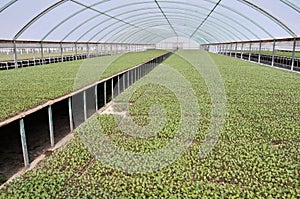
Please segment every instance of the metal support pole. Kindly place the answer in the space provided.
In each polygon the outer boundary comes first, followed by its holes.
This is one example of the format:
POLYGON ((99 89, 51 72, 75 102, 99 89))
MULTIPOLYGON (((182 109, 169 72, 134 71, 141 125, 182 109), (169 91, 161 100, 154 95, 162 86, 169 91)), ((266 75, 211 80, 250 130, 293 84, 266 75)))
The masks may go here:
POLYGON ((241 59, 243 59, 243 51, 244 43, 242 43, 241 50, 241 59))
POLYGON ((118 80, 117 84, 118 88, 118 92, 117 95, 121 94, 120 93, 120 76, 118 74, 118 78, 117 76, 118 80))
POLYGON ((231 42, 230 49, 230 57, 232 57, 232 46, 233 46, 231 42))
POLYGON ((107 96, 107 91, 106 93, 107 89, 107 85, 105 80, 104 85, 104 102, 105 106, 107 103, 107 98, 106 100, 107 96))
POLYGON ((126 72, 127 78, 127 89, 130 85, 130 71, 128 71, 126 72))
POLYGON ((274 66, 275 54, 275 53, 276 39, 275 41, 274 39, 273 44, 272 57, 272 65, 270 66, 274 66))
POLYGON ((140 80, 139 79, 138 68, 135 69, 136 73, 136 81, 140 80))
POLYGON ((237 58, 237 51, 238 43, 236 43, 235 50, 235 58, 237 58))
POLYGON ((260 40, 259 48, 259 52, 258 63, 261 63, 261 54, 262 42, 260 40))
POLYGON ((75 43, 75 58, 77 61, 77 54, 78 56, 77 47, 77 43, 75 43))
POLYGON ((24 124, 24 119, 21 119, 19 123, 20 125, 20 133, 21 137, 22 149, 23 153, 24 163, 26 169, 30 167, 28 152, 26 138, 26 136, 24 124))
POLYGON ((61 55, 61 62, 65 61, 63 59, 63 48, 62 43, 60 43, 60 47, 61 55))
POLYGON ((98 85, 96 85, 95 88, 95 108, 97 112, 99 108, 98 107, 98 85))
POLYGON ((83 102, 84 108, 83 106, 84 110, 84 121, 88 120, 87 119, 87 102, 86 95, 86 91, 83 91, 83 102))
POLYGON ((72 97, 68 98, 68 102, 69 114, 70 130, 72 133, 74 129, 73 118, 72 103, 72 98, 70 98, 72 97))
POLYGON ((87 42, 87 58, 88 58, 90 54, 89 49, 89 44, 87 42))
POLYGON ((125 79, 126 75, 124 74, 123 73, 122 79, 123 83, 123 87, 122 91, 125 91, 126 87, 125 83, 125 79))
POLYGON ((48 113, 49 125, 49 129, 50 137, 51 147, 54 147, 55 145, 54 135, 53 122, 52 111, 52 107, 51 104, 48 108, 48 113))
POLYGON ((18 68, 18 61, 17 54, 16 41, 13 41, 13 45, 14 59, 15 68, 18 68))
POLYGON ((249 56, 248 60, 251 61, 251 53, 252 47, 252 43, 250 42, 249 46, 250 44, 249 48, 250 46, 249 52, 249 56))
POLYGON ((292 72, 294 69, 295 55, 296 46, 297 40, 298 39, 294 38, 293 46, 292 59, 291 68, 292 72))
POLYGON ((113 101, 114 98, 114 82, 112 77, 111 82, 111 95, 113 101))
POLYGON ((44 64, 44 56, 43 45, 41 41, 41 57, 42 63, 40 64, 44 64))
POLYGON ((96 51, 98 57, 99 55, 99 47, 97 42, 96 47, 96 51))

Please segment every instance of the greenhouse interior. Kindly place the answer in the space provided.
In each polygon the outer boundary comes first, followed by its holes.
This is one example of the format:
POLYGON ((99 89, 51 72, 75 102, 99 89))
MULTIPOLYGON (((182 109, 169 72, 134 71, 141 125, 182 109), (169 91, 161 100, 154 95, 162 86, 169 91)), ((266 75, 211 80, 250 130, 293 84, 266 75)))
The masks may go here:
POLYGON ((0 111, 0 198, 219 198, 300 198, 300 26, 298 22, 300 15, 300 0, 294 0, 118 0, 55 0, 41 1, 19 0, 1 0, 0 5, 0 111))

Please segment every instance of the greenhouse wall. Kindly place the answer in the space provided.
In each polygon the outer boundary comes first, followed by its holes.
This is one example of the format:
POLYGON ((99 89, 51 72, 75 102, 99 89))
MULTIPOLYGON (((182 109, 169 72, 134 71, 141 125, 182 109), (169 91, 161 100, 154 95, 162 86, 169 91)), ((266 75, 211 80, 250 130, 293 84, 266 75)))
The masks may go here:
POLYGON ((286 69, 294 71, 300 71, 300 64, 299 66, 300 58, 300 38, 286 38, 284 39, 265 40, 255 41, 232 42, 226 43, 219 43, 203 45, 209 52, 221 54, 233 57, 268 65, 272 66, 286 69))

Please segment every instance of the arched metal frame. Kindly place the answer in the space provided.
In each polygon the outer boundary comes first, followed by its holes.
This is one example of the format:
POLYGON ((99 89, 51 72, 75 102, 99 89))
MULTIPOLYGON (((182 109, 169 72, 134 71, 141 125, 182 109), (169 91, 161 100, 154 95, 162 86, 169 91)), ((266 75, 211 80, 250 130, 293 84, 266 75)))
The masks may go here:
MULTIPOLYGON (((197 8, 203 9, 208 11, 209 9, 196 5, 195 4, 185 3, 185 4, 190 5, 197 8)), ((178 2, 170 2, 172 3, 181 4, 178 6, 180 7, 180 5, 181 5, 184 3, 178 2)), ((132 5, 143 4, 143 2, 139 2, 141 3, 129 4, 132 5)), ((221 14, 222 13, 218 13, 223 17, 227 17, 226 16, 221 14)), ((248 29, 249 32, 253 32, 252 31, 248 29)), ((119 9, 119 7, 118 7, 114 9, 119 9)), ((127 13, 131 12, 133 11, 129 11, 127 13)), ((257 25, 255 22, 253 23, 257 25)), ((271 34, 269 33, 268 33, 269 35, 271 34)), ((124 7, 123 5, 122 8, 124 7)))
MULTIPOLYGON (((168 24, 162 25, 160 24, 160 20, 158 19, 156 19, 156 21, 154 16, 151 20, 147 19, 149 20, 140 21, 140 23, 146 26, 151 29, 152 28, 154 28, 159 27, 163 29, 166 26, 168 26, 168 24), (157 23, 159 24, 154 24, 157 23)), ((192 28, 196 28, 194 24, 196 23, 192 23, 190 22, 195 22, 198 20, 192 19, 190 17, 189 21, 187 21, 180 19, 176 19, 177 23, 175 27, 179 26, 183 27, 185 23, 187 26, 186 28, 190 29, 192 32, 192 28)), ((114 41, 119 42, 123 40, 126 41, 128 41, 128 38, 132 37, 133 34, 127 35, 123 37, 125 39, 123 39, 116 34, 114 35, 113 35, 107 40, 110 41, 114 41), (111 39, 114 37, 119 37, 119 40, 115 40, 111 39)), ((213 30, 217 33, 221 33, 220 30, 217 29, 213 30)), ((232 36, 231 39, 229 39, 231 37, 227 36, 223 39, 229 38, 227 39, 232 40, 233 38, 232 36)), ((190 35, 183 35, 182 33, 178 36, 182 36, 187 37, 190 35)), ((220 41, 215 37, 214 36, 215 41, 220 41)), ((174 37, 179 35, 173 35, 174 37)), ((168 18, 173 19, 175 18, 170 18, 170 17, 168 18)), ((203 34, 202 36, 204 36, 203 34)))
MULTIPOLYGON (((251 33, 251 35, 253 35, 255 39, 259 39, 259 36, 255 34, 255 33, 245 26, 238 21, 232 18, 228 17, 227 16, 228 19, 229 20, 233 22, 243 29, 246 32, 251 33)), ((98 17, 100 15, 98 15, 88 19, 70 31, 64 38, 61 42, 69 36, 73 32, 89 21, 94 19, 98 17)), ((102 24, 110 20, 108 19, 104 21, 99 23, 92 27, 88 30, 75 41, 78 41, 87 34, 93 30, 98 27, 102 24)), ((177 12, 181 10, 188 11, 189 11, 193 13, 197 13, 203 15, 203 13, 196 10, 190 10, 182 8, 178 9, 180 8, 173 7, 175 8, 169 7, 166 8, 168 9, 172 9, 176 11, 175 13, 179 13, 177 12)), ((101 27, 102 31, 97 32, 93 37, 88 40, 89 41, 91 41, 98 35, 103 31, 110 27, 114 26, 112 25, 119 23, 117 22, 113 23, 108 25, 109 26, 101 27)), ((239 32, 238 29, 228 23, 227 23, 223 21, 224 24, 231 27, 237 31, 238 32, 239 32)), ((127 16, 127 19, 131 19, 133 17, 140 16, 140 14, 136 15, 127 16)), ((121 16, 125 14, 131 13, 131 11, 127 11, 120 14, 117 17, 121 16)), ((152 8, 143 8, 145 9, 140 9, 144 11, 153 10, 152 8)), ((218 20, 218 19, 214 17, 210 17, 216 20, 218 20)), ((226 17, 226 16, 225 16, 220 13, 221 16, 226 17)), ((250 40, 249 38, 245 36, 245 38, 250 40)), ((203 8, 203 9, 208 10, 207 8, 203 8)), ((103 39, 98 39, 100 40, 104 39, 102 38, 103 39)), ((123 24, 122 24, 123 26, 125 25, 123 24)), ((140 20, 135 20, 138 21, 140 20)))
MULTIPOLYGON (((67 2, 76 4, 82 8, 63 19, 50 29, 39 41, 44 41, 58 28, 63 26, 66 22, 72 19, 76 16, 88 10, 96 13, 89 18, 83 20, 69 32, 65 34, 59 42, 64 42, 74 31, 81 30, 82 25, 85 25, 101 16, 106 16, 106 19, 91 27, 78 37, 77 42, 95 30, 99 32, 94 33, 88 41, 93 41, 93 39, 99 39, 98 41, 105 38, 124 43, 128 43, 134 40, 143 43, 152 35, 156 42, 171 36, 185 36, 200 42, 206 41, 206 43, 227 42, 245 40, 250 40, 250 35, 255 39, 261 39, 259 35, 252 31, 243 24, 231 17, 219 11, 218 8, 224 9, 230 13, 234 13, 254 26, 272 39, 276 39, 275 35, 250 17, 236 9, 229 6, 220 0, 202 0, 197 4, 180 0, 176 1, 166 0, 146 0, 134 2, 130 2, 116 6, 112 6, 103 11, 96 7, 111 1, 107 0, 100 1, 91 5, 84 4, 78 0, 60 0, 47 8, 35 16, 16 33, 12 40, 15 41, 21 37, 25 31, 30 31, 31 26, 49 13, 67 2), (134 7, 138 5, 152 5, 139 10, 148 14, 147 10, 158 14, 162 17, 152 17, 146 20, 142 20, 144 16, 138 16, 134 7), (190 21, 186 25, 190 27, 185 30, 190 31, 190 35, 176 27, 182 27, 184 20, 190 21), (128 7, 127 11, 112 15, 110 13, 120 10, 128 7), (201 6, 201 1, 206 3, 212 5, 212 9, 201 6), (191 14, 186 14, 178 12, 180 6, 180 10, 194 12, 191 14), (114 39, 115 35, 119 35, 126 32, 130 34, 114 39), (163 29, 168 31, 159 32, 151 31, 155 29, 163 29), (101 35, 104 29, 112 35, 101 35), (213 34, 210 32, 220 33, 219 29, 222 29, 222 34, 213 34), (111 25, 103 28, 105 22, 111 25), (222 24, 217 24, 216 20, 221 20, 222 24), (124 32, 125 27, 128 31, 124 32), (198 11, 202 10, 205 12, 198 11)), ((271 22, 290 36, 295 38, 298 35, 291 28, 269 12, 248 0, 234 0, 246 6, 250 9, 265 17, 265 19, 271 22)), ((300 8, 296 5, 288 0, 280 0, 280 2, 286 5, 300 14, 300 8)), ((11 0, 0 8, 0 13, 8 9, 18 2, 17 0, 11 0)))

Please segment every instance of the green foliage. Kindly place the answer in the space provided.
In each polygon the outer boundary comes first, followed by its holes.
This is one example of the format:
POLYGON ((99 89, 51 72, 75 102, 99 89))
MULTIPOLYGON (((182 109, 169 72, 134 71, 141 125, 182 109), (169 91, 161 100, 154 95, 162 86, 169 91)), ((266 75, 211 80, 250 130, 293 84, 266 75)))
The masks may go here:
MULTIPOLYGON (((139 88, 131 98, 129 112, 137 123, 142 126, 149 123, 149 110, 151 106, 159 102, 168 113, 165 127, 155 135, 148 139, 137 138, 124 134, 119 128, 113 116, 109 115, 95 116, 79 128, 74 139, 61 149, 57 151, 31 171, 3 187, 0 191, 0 198, 33 198, 37 197, 52 198, 180 198, 300 198, 300 155, 300 122, 300 92, 299 88, 300 78, 299 74, 283 71, 246 62, 232 58, 210 54, 212 58, 218 67, 226 88, 227 98, 227 108, 226 121, 218 143, 210 154, 205 158, 199 157, 199 149, 207 132, 210 121, 210 113, 211 105, 209 93, 204 80, 192 66, 178 56, 171 56, 164 64, 170 65, 182 74, 190 83, 197 97, 201 112, 198 133, 192 144, 185 153, 171 164, 156 171, 145 173, 137 173, 123 172, 108 166, 94 158, 82 142, 81 132, 89 133, 101 125, 106 135, 119 147, 132 152, 150 152, 161 148, 168 144, 174 137, 180 116, 180 108, 178 100, 170 90, 160 85, 151 85, 139 88)), ((166 71, 165 65, 160 65, 142 80, 151 79, 155 80, 166 71)), ((122 102, 122 96, 126 95, 127 90, 115 100, 122 102)), ((188 53, 200 53, 192 51, 188 53)))
POLYGON ((21 68, 16 70, 0 71, 0 121, 10 117, 16 114, 55 98, 62 96, 82 87, 90 84, 98 80, 112 75, 147 61, 165 53, 165 51, 159 50, 151 50, 149 51, 134 53, 129 53, 119 56, 108 56, 95 58, 84 60, 73 61, 25 68, 21 68), (103 73, 102 77, 99 76, 103 73))

